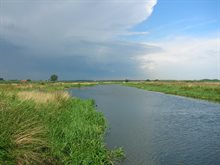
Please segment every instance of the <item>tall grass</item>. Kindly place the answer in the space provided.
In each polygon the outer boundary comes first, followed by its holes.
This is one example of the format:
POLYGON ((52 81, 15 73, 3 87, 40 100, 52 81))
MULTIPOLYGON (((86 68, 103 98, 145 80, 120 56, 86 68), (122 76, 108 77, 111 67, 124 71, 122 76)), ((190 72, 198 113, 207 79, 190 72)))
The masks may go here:
POLYGON ((48 148, 48 143, 46 137, 47 130, 45 126, 40 122, 38 116, 34 114, 34 106, 32 103, 26 102, 25 103, 18 101, 13 97, 9 96, 2 92, 0 92, 0 124, 1 122, 0 129, 0 162, 7 164, 29 164, 36 163, 41 164, 46 160, 44 160, 46 156, 44 152, 42 152, 44 148, 48 148))
POLYGON ((105 146, 104 139, 106 124, 103 114, 95 110, 94 105, 94 101, 90 100, 83 100, 70 98, 67 93, 59 92, 52 92, 48 93, 32 91, 33 92, 21 92, 9 94, 1 90, 0 91, 0 164, 80 164, 113 164, 123 156, 123 152, 120 148, 116 150, 110 150, 105 146))

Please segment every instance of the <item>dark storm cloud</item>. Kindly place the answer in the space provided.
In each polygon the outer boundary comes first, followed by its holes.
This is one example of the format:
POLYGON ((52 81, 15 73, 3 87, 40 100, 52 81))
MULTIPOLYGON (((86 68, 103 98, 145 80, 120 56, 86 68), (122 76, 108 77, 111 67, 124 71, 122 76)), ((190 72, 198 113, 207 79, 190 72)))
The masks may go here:
POLYGON ((68 42, 62 46, 58 48, 54 49, 48 49, 43 51, 39 50, 39 51, 34 48, 28 48, 20 46, 13 44, 8 41, 1 39, 0 46, 5 48, 0 50, 1 55, 1 59, 0 64, 1 68, 8 76, 10 78, 16 77, 17 72, 22 73, 18 75, 22 78, 32 78, 41 79, 39 78, 47 79, 51 73, 55 73, 59 74, 61 78, 66 79, 93 79, 124 78, 139 77, 143 76, 142 73, 138 72, 139 68, 137 67, 137 63, 134 59, 136 55, 141 54, 148 52, 151 53, 160 49, 152 46, 147 46, 143 44, 132 43, 126 42, 100 42, 78 41, 68 42), (7 70, 3 69, 7 67, 7 70), (16 74, 9 74, 14 73, 16 74))
POLYGON ((139 63, 135 58, 136 56, 157 50, 157 47, 148 46, 140 43, 136 43, 121 41, 118 36, 127 34, 130 28, 148 18, 153 10, 156 0, 139 1, 142 3, 137 3, 137 0, 131 0, 127 3, 120 1, 104 1, 98 0, 94 1, 86 0, 80 1, 58 0, 54 1, 46 0, 42 1, 18 0, 1 1, 0 20, 0 76, 11 79, 31 78, 34 79, 47 79, 51 73, 55 73, 64 79, 91 79, 114 78, 124 78, 128 77, 137 78, 143 75, 139 67, 139 63))

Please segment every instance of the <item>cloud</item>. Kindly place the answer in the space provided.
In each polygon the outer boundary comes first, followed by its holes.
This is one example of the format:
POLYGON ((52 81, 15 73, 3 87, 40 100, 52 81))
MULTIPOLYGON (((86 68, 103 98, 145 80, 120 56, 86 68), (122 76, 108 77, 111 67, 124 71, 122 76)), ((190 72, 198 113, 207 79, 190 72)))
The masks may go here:
POLYGON ((220 78, 220 46, 219 48, 220 39, 219 37, 209 38, 203 38, 181 37, 177 37, 167 41, 163 41, 152 44, 159 47, 163 50, 163 51, 140 56, 137 58, 140 64, 140 68, 148 74, 151 78, 170 79, 198 79, 209 78, 211 79, 220 78))
MULTIPOLYGON (((126 41, 126 36, 133 37, 136 35, 143 35, 148 36, 148 32, 140 32, 132 31, 134 26, 148 19, 152 12, 158 0, 52 0, 2 0, 0 10, 0 77, 15 79, 15 78, 22 79, 26 78, 37 79, 47 79, 53 73, 58 74, 61 79, 122 79, 126 78, 145 79, 149 78, 170 79, 190 79, 213 78, 220 78, 220 40, 219 36, 205 38, 193 37, 181 37, 171 36, 167 40, 163 39, 154 43, 143 43, 126 41)), ((212 23, 212 21, 195 24, 189 23, 195 21, 185 21, 188 27, 175 28, 182 31, 212 23)), ((162 25, 156 30, 158 33, 172 26, 179 27, 184 21, 169 25, 162 25)))
POLYGON ((122 0, 56 0, 53 1, 49 0, 40 1, 30 0, 25 0, 13 1, 9 0, 1 2, 0 19, 0 68, 3 76, 10 78, 23 78, 27 77, 35 79, 46 79, 51 72, 59 73, 63 79, 113 78, 140 77, 142 73, 139 73, 137 63, 131 59, 139 54, 155 51, 156 48, 138 43, 134 43, 126 41, 120 41, 120 36, 125 34, 138 35, 141 33, 131 31, 132 27, 145 20, 150 16, 157 1, 155 0, 130 0, 126 1, 122 0))
MULTIPOLYGON (((135 25, 143 21, 149 17, 153 10, 154 5, 156 4, 156 0, 131 0, 127 1, 119 0, 121 1, 113 0, 72 0, 73 1, 65 0, 60 0, 50 1, 52 0, 38 1, 23 0, 21 1, 3 1, 0 13, 1 20, 1 28, 0 35, 4 35, 6 29, 3 27, 9 24, 14 27, 11 31, 12 34, 18 29, 24 29, 23 37, 27 40, 33 40, 36 42, 61 42, 67 39, 96 40, 106 40, 113 39, 122 33, 124 33, 135 25)), ((15 36, 10 36, 13 40, 15 36)))
POLYGON ((34 51, 25 47, 19 46, 9 42, 3 40, 0 44, 3 44, 4 49, 0 49, 1 58, 0 63, 0 69, 3 74, 2 77, 13 78, 18 77, 23 79, 27 78, 38 79, 47 79, 52 72, 58 74, 61 79, 113 79, 136 78, 140 78, 144 77, 143 72, 140 72, 139 65, 138 61, 132 60, 138 55, 150 53, 157 52, 160 48, 139 43, 116 41, 100 42, 80 41, 76 41, 68 42, 59 48, 55 49, 55 51, 50 50, 44 51, 38 50, 34 51), (42 53, 38 55, 40 51, 42 53))
POLYGON ((141 35, 143 36, 144 35, 148 35, 150 33, 148 32, 128 32, 122 35, 127 36, 141 35))

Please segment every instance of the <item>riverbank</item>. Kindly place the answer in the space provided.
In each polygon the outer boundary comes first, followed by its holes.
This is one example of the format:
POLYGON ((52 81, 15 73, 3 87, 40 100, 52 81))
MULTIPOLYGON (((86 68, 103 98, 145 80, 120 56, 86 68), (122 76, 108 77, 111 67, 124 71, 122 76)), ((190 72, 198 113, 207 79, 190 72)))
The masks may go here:
POLYGON ((220 159, 218 149, 220 146, 220 104, 203 101, 198 101, 194 99, 188 99, 184 97, 180 97, 154 92, 148 92, 136 88, 117 85, 102 85, 89 88, 69 90, 76 96, 86 98, 94 98, 98 107, 104 114, 107 118, 111 128, 106 140, 109 147, 122 146, 126 153, 126 158, 122 164, 127 165, 164 164, 196 164, 194 165, 206 164, 219 165, 220 159))
MULTIPOLYGON (((106 120, 101 112, 96 111, 93 100, 83 100, 70 97, 67 93, 60 90, 75 86, 79 86, 79 84, 69 84, 53 83, 36 84, 30 83, 28 84, 2 84, 0 87, 0 143, 0 163, 3 164, 87 164, 113 164, 123 156, 123 152, 120 148, 115 150, 109 150, 104 143, 104 138, 106 127, 106 120)), ((94 84, 83 84, 86 86, 94 84)))
POLYGON ((168 94, 172 94, 176 95, 183 96, 200 99, 216 102, 219 102, 220 104, 220 83, 218 82, 197 82, 192 81, 188 82, 184 81, 152 81, 148 82, 131 82, 123 83, 122 85, 134 87, 146 90, 153 91, 162 92, 168 94))
POLYGON ((1 90, 12 91, 12 90, 15 91, 29 90, 30 91, 34 90, 45 91, 51 91, 64 90, 69 88, 82 87, 89 86, 93 86, 99 84, 96 82, 49 82, 43 81, 29 82, 23 83, 19 81, 18 82, 4 81, 0 82, 0 88, 1 90))

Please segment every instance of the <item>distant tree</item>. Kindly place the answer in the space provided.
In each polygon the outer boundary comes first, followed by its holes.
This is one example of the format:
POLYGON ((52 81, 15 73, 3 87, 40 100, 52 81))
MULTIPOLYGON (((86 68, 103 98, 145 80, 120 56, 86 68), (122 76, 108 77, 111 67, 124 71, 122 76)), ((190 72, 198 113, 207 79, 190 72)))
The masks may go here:
POLYGON ((0 78, 0 81, 4 81, 4 79, 2 78, 0 78))
POLYGON ((52 74, 54 75, 51 75, 50 80, 51 81, 55 82, 56 81, 58 80, 58 76, 56 74, 52 74))
POLYGON ((27 82, 31 82, 31 79, 27 79, 27 82))

